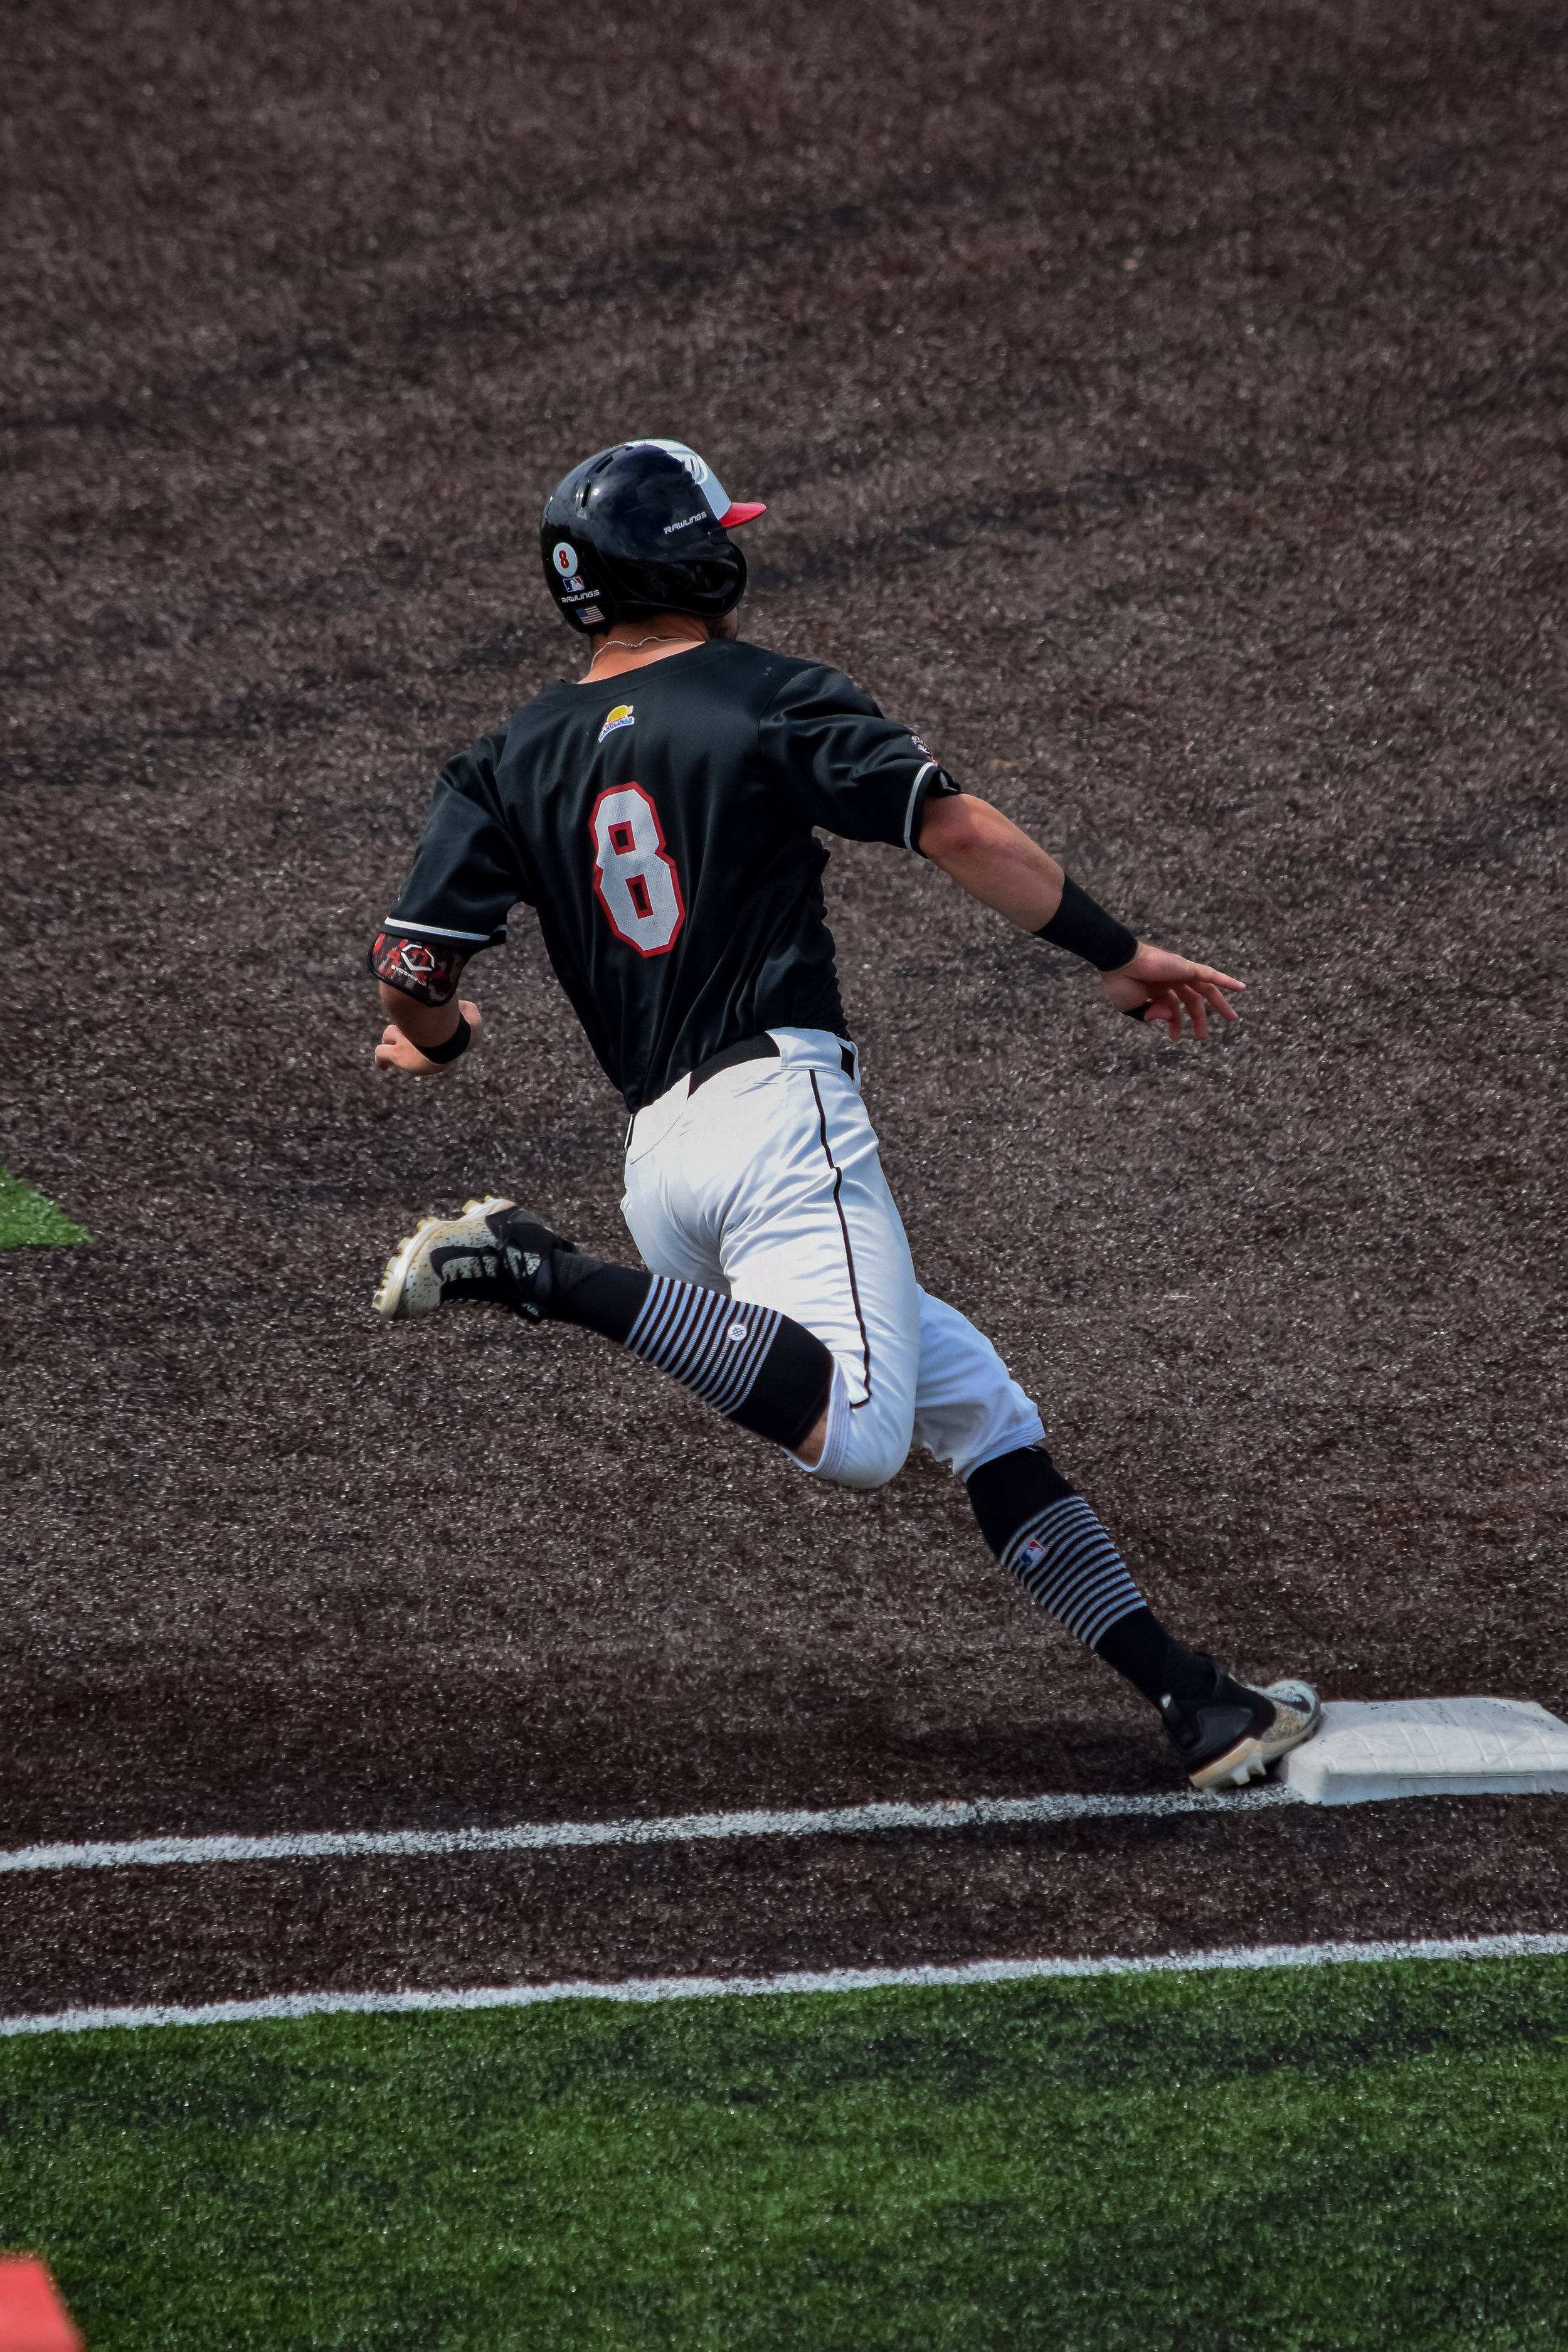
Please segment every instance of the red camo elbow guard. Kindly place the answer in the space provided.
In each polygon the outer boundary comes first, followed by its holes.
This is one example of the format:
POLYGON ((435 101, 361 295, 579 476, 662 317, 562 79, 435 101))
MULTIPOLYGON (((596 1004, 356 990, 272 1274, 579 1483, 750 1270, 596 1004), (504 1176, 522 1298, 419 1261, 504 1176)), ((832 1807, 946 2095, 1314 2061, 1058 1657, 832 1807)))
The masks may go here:
POLYGON ((378 933, 368 959, 369 967, 377 980, 429 1006, 442 1006, 453 997, 469 955, 453 943, 433 941, 388 930, 378 933))

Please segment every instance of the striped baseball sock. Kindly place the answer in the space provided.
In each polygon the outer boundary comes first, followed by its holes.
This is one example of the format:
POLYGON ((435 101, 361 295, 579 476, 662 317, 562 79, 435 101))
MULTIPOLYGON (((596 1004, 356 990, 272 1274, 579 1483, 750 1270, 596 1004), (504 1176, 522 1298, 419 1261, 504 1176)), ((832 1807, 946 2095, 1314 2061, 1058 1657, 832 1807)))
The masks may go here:
POLYGON ((1002 1565, 1015 1576, 1035 1603, 1059 1620, 1085 1646, 1095 1649, 1117 1621, 1146 1604, 1094 1511, 1079 1495, 1070 1493, 1031 1514, 1015 1531, 1000 1555, 1002 1565))
POLYGON ((824 1343, 780 1311, 740 1301, 696 1285, 624 1268, 575 1253, 561 1252, 552 1258, 552 1286, 545 1310, 548 1317, 595 1330, 669 1374, 723 1416, 791 1451, 804 1441, 828 1402, 833 1360, 824 1343))
POLYGON ((979 1467, 966 1483, 982 1534, 997 1558, 1036 1602, 1158 1705, 1190 1654, 1173 1641, 1148 1606, 1094 1511, 1060 1474, 1042 1447, 1017 1449, 979 1467))

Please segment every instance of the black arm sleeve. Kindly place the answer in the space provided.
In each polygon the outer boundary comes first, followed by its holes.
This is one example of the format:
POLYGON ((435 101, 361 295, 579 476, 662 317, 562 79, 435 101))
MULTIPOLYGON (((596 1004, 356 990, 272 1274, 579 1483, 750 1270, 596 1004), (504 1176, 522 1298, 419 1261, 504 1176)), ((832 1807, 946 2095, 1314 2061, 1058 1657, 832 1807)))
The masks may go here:
POLYGON ((779 772, 784 789, 807 822, 845 837, 917 848, 924 803, 933 794, 949 794, 959 790, 921 738, 884 717, 877 704, 837 670, 811 664, 795 672, 773 698, 758 726, 763 754, 779 772))

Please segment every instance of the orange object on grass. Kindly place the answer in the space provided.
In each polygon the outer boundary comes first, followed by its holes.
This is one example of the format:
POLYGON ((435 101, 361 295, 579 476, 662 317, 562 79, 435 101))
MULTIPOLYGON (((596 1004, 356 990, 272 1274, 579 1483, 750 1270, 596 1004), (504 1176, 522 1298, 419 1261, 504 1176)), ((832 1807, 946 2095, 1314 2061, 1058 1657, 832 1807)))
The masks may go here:
POLYGON ((0 2352, 85 2352, 82 2337, 72 2322, 46 2263, 32 2256, 0 2256, 0 2352))

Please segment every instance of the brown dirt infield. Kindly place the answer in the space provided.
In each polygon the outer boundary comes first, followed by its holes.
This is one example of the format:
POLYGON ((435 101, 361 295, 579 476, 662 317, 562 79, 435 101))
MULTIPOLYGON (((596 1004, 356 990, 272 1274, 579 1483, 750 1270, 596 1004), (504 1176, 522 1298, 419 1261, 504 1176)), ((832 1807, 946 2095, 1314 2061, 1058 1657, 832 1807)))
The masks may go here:
MULTIPOLYGON (((920 1461, 874 1499, 826 1492, 584 1335, 484 1319, 386 1334, 367 1310, 379 1259, 419 1208, 500 1186, 608 1255, 630 1254, 616 1213, 620 1117, 524 924, 470 975, 491 1026, 483 1057, 426 1089, 376 1078, 364 946, 409 856, 435 764, 565 666, 531 544, 540 497, 574 457, 629 430, 683 434, 771 513, 752 533, 750 635, 840 661, 1150 936, 1205 953, 1253 983, 1237 1035, 1174 1051, 1100 1010, 1091 982, 889 851, 836 849, 830 902, 871 1106, 922 1275, 994 1335, 1166 1617, 1250 1672, 1308 1671, 1334 1696, 1484 1688, 1568 1706, 1561 1541, 1562 776, 1568 19, 1539 5, 872 6, 585 13, 500 6, 16 7, 2 431, 7 454, 5 1162, 60 1202, 99 1246, 3 1258, 5 1706, 0 1840, 461 1821, 1173 1782, 1146 1710, 1027 1609, 983 1552, 960 1489, 920 1461)), ((475 1869, 5 1883, 6 2008, 76 1998, 1151 1946, 1567 1923, 1568 1804, 1317 1817, 475 1869)))

